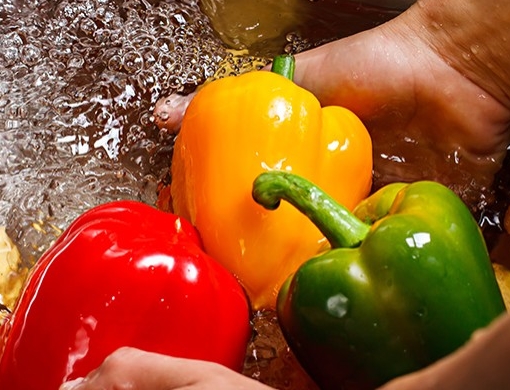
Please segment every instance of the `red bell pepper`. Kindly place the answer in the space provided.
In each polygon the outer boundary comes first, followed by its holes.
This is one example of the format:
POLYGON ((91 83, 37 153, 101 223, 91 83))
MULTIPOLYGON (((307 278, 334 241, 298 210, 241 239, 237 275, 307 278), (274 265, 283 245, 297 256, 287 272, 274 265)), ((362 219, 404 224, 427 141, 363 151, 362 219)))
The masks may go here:
POLYGON ((129 201, 119 201, 96 207, 80 216, 41 258, 34 267, 12 314, 0 327, 0 388, 8 390, 55 390, 65 381, 84 376, 102 362, 106 356, 121 346, 129 346, 175 356, 213 361, 236 370, 242 369, 247 343, 251 335, 249 306, 244 292, 233 275, 202 251, 200 238, 192 225, 183 219, 141 203, 129 201))

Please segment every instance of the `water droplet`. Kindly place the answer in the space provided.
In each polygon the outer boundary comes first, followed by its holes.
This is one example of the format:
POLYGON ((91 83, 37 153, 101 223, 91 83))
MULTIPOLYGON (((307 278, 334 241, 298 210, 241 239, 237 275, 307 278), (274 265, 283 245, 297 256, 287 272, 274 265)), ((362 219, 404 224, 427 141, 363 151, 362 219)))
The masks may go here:
POLYGON ((327 312, 331 315, 338 318, 342 318, 346 315, 348 311, 349 300, 343 293, 339 293, 327 299, 326 306, 327 312))
POLYGON ((415 313, 416 316, 422 319, 426 317, 428 314, 428 309, 425 307, 420 307, 415 313))
POLYGON ((431 26, 433 28, 437 30, 441 29, 442 28, 442 24, 439 23, 435 21, 432 21, 431 26))

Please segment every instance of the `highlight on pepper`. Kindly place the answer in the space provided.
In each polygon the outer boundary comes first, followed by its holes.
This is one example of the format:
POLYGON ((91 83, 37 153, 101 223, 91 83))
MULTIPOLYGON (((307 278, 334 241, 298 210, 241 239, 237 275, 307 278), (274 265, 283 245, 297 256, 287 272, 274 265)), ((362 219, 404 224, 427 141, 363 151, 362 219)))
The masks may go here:
POLYGON ((384 187, 363 201, 351 212, 321 189, 304 178, 285 172, 267 172, 258 176, 253 184, 253 198, 269 210, 277 208, 281 200, 288 202, 309 218, 329 240, 332 249, 305 262, 285 283, 279 292, 277 310, 279 322, 286 339, 303 366, 322 389, 338 389, 339 384, 347 382, 360 388, 374 388, 396 377, 422 368, 454 351, 466 342, 475 330, 484 327, 506 310, 481 231, 466 205, 448 188, 436 182, 422 181, 410 184, 396 183, 384 187))
POLYGON ((176 140, 171 167, 173 211, 191 221, 200 232, 206 251, 236 275, 246 290, 254 309, 275 308, 277 292, 285 279, 304 261, 325 248, 328 244, 319 230, 295 209, 285 204, 275 212, 268 212, 254 202, 250 196, 253 179, 260 173, 270 171, 284 171, 297 173, 321 185, 331 196, 351 209, 370 192, 372 177, 372 146, 369 134, 362 122, 351 111, 337 106, 323 107, 311 93, 296 85, 291 79, 294 65, 293 57, 276 58, 272 72, 264 71, 251 72, 235 77, 228 77, 211 82, 198 92, 188 107, 176 140))
POLYGON ((0 387, 7 390, 55 390, 65 381, 85 376, 100 365, 106 357, 120 347, 127 346, 174 356, 212 361, 238 371, 242 370, 247 344, 251 337, 250 310, 245 293, 231 273, 203 251, 198 234, 193 226, 182 218, 156 209, 143 203, 131 201, 119 201, 101 205, 86 212, 76 219, 34 266, 12 313, 0 325, 0 387))

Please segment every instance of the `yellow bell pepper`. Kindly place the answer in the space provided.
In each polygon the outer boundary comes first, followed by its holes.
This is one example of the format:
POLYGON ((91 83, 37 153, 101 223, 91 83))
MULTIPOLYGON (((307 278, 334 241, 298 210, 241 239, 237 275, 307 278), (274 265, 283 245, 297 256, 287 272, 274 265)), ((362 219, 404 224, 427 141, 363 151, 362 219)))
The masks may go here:
MULTIPOLYGON (((370 191, 372 176, 372 148, 370 136, 361 121, 349 110, 336 106, 321 108, 320 103, 311 93, 293 83, 289 78, 274 72, 258 71, 216 80, 203 87, 192 100, 184 116, 180 132, 176 140, 171 170, 173 211, 191 221, 199 230, 206 251, 234 273, 247 291, 254 309, 273 308, 281 284, 304 261, 327 247, 326 241, 317 228, 302 214, 286 203, 272 213, 257 205, 251 196, 252 182, 263 171, 281 170, 295 173, 313 181, 346 207, 352 209, 370 191)), ((293 73, 293 67, 282 72, 293 73)), ((274 59, 277 68, 280 59, 274 59)))

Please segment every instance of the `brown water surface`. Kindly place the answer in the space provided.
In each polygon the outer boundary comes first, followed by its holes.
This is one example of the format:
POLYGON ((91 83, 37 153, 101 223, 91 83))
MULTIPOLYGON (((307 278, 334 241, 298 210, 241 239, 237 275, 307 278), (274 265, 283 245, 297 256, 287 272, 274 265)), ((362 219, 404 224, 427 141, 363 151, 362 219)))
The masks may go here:
POLYGON ((283 52, 294 52, 303 50, 334 39, 347 36, 376 26, 398 15, 402 9, 402 4, 396 8, 378 7, 373 5, 376 1, 371 1, 372 5, 361 1, 335 0, 225 0, 201 0, 200 5, 206 15, 210 18, 212 26, 220 37, 229 47, 237 49, 249 49, 252 54, 272 57, 283 52))

